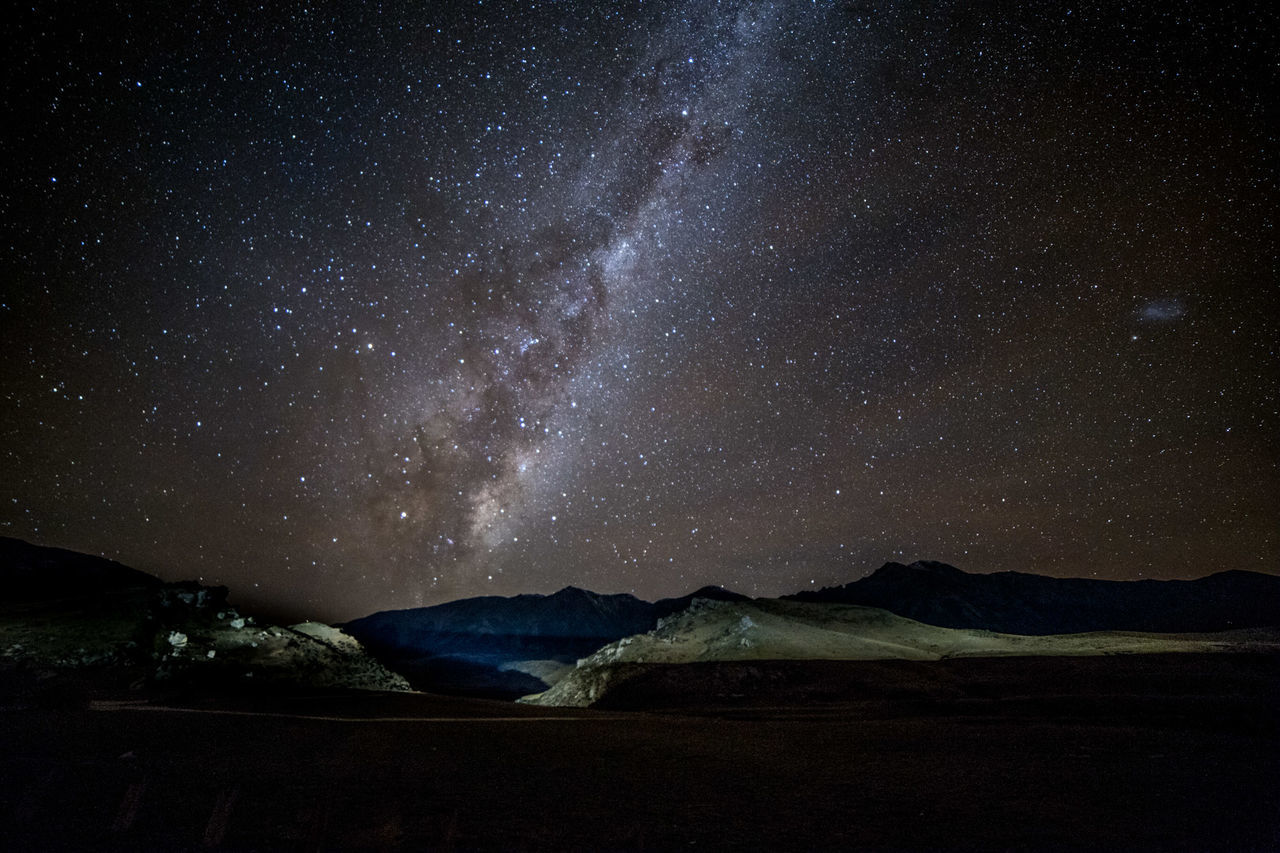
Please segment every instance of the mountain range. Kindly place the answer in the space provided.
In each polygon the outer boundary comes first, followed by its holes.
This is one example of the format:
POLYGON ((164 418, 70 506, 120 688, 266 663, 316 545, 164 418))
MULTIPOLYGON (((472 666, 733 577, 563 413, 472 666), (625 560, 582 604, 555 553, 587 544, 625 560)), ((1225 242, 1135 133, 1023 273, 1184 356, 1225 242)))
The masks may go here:
MULTIPOLYGON (((396 681, 381 667, 404 676, 418 690, 509 698, 545 691, 586 658, 610 644, 650 633, 698 600, 749 605, 748 597, 713 585, 677 598, 647 602, 628 594, 600 594, 570 586, 550 595, 482 596, 427 607, 379 612, 348 622, 337 632, 327 626, 259 627, 226 604, 227 590, 190 583, 169 584, 110 560, 0 537, 0 651, 9 660, 144 662, 158 673, 236 663, 243 675, 266 660, 291 661, 275 647, 298 647, 321 656, 306 665, 313 672, 336 651, 340 663, 370 684, 393 685, 396 681), (382 664, 374 670, 363 664, 365 650, 382 664), (58 630, 34 631, 33 619, 58 630)), ((1203 633, 1280 626, 1280 577, 1233 569, 1191 581, 1063 579, 1024 573, 971 574, 941 562, 921 561, 907 565, 889 562, 873 574, 845 585, 784 596, 780 603, 876 608, 926 626, 1028 636, 1110 632, 1203 633)), ((768 652, 775 644, 763 643, 758 653, 794 658, 798 651, 768 652)), ((768 608, 770 599, 756 599, 754 604, 768 608)), ((799 637, 791 627, 778 636, 799 637)))
POLYGON ((617 639, 652 630, 661 618, 683 610, 695 599, 737 601, 747 597, 712 585, 681 597, 647 602, 628 594, 601 594, 570 586, 550 595, 526 594, 511 597, 489 596, 463 599, 429 607, 379 612, 344 624, 342 628, 397 672, 405 674, 413 685, 440 691, 511 698, 546 689, 547 684, 578 659, 617 639))
MULTIPOLYGON (((923 560, 909 565, 889 562, 871 575, 846 585, 783 597, 787 601, 874 607, 931 626, 1025 635, 1044 635, 1104 631, 1134 631, 1164 633, 1211 632, 1280 625, 1280 577, 1242 571, 1227 571, 1194 581, 1110 581, 1056 578, 1024 573, 971 574, 944 563, 923 560)), ((718 587, 707 587, 685 596, 648 603, 626 594, 605 595, 569 586, 551 595, 489 596, 465 599, 430 607, 375 613, 342 626, 391 668, 406 675, 412 684, 437 690, 510 697, 543 691, 566 673, 574 662, 610 643, 653 630, 663 618, 685 610, 693 600, 747 601, 747 597, 718 587)))
POLYGON ((882 608, 901 616, 940 627, 978 629, 1025 635, 1065 634, 1093 631, 1135 631, 1169 633, 1208 632, 1280 625, 1280 577, 1232 569, 1194 580, 1154 580, 1114 581, 1079 578, 1058 578, 1019 572, 972 574, 941 562, 921 561, 907 565, 891 562, 867 577, 842 586, 784 596, 795 601, 851 604, 882 608))

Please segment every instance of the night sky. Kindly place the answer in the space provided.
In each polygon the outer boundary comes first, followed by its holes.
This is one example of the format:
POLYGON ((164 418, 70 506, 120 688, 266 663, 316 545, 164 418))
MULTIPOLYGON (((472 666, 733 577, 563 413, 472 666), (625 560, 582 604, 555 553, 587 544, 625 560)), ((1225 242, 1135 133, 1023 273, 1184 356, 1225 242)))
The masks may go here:
POLYGON ((850 581, 891 560, 942 559, 970 571, 1022 570, 1062 576, 1191 578, 1227 568, 1280 571, 1280 299, 1275 258, 1277 18, 1261 4, 1055 5, 812 3, 420 3, 393 4, 38 3, 6 15, 0 191, 0 534, 106 555, 165 577, 228 584, 238 599, 328 620, 488 593, 549 592, 568 584, 656 599, 715 582, 757 596, 850 581))

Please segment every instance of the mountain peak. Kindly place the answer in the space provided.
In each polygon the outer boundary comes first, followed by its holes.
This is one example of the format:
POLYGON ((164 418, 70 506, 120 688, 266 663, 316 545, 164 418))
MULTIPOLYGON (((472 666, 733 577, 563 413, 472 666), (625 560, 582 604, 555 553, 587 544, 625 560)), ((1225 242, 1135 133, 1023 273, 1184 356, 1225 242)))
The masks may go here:
POLYGON ((879 569, 874 572, 871 577, 886 575, 891 576, 918 574, 925 574, 943 577, 955 577, 967 575, 964 571, 941 561, 925 560, 920 560, 907 565, 896 562, 887 562, 879 569))
POLYGON ((547 598, 565 599, 580 598, 584 597, 593 598, 598 598, 599 594, 593 592, 573 585, 568 585, 553 593, 547 598))

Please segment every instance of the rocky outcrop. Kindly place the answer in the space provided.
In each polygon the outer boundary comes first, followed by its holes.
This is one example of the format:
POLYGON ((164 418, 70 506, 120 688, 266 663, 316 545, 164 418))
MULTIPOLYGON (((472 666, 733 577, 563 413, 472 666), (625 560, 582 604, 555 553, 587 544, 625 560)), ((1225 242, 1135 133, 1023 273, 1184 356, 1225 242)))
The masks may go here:
POLYGON ((18 579, 16 594, 0 593, 0 663, 27 672, 54 674, 93 670, 118 670, 132 681, 197 685, 260 684, 404 691, 408 684, 365 652, 357 640, 332 627, 309 622, 293 627, 260 624, 228 603, 228 589, 189 582, 169 583, 105 560, 9 540, 0 547, 0 557, 17 555, 11 563, 0 562, 0 579, 18 579))

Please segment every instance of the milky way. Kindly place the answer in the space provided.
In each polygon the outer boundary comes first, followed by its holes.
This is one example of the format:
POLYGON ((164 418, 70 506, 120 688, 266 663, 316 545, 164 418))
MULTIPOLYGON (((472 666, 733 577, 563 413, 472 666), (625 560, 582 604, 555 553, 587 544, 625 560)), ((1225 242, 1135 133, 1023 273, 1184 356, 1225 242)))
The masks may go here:
POLYGON ((1274 209, 1274 16, 1250 5, 1044 6, 995 14, 958 5, 667 2, 652 4, 386 4, 336 13, 286 3, 249 15, 218 6, 24 10, 8 30, 1 322, 4 345, 0 533, 100 553, 164 575, 228 584, 244 599, 330 619, 478 594, 550 591, 566 584, 659 597, 714 582, 759 595, 851 580, 889 559, 942 558, 972 571, 1019 570, 1119 578, 1197 576, 1226 565, 1273 572, 1280 553, 1274 209))
MULTIPOLYGON (((660 300, 663 263, 676 246, 688 246, 682 234, 703 171, 734 156, 743 104, 763 96, 753 84, 761 62, 771 60, 785 23, 752 7, 729 13, 710 7, 687 10, 698 20, 666 23, 620 81, 622 91, 609 92, 597 134, 589 134, 589 153, 564 167, 565 184, 552 190, 570 195, 533 204, 534 213, 550 212, 552 223, 516 235, 514 245, 501 245, 507 224, 499 213, 483 249, 468 254, 480 259, 461 285, 463 303, 474 308, 448 353, 458 366, 447 366, 417 420, 411 418, 414 446, 404 458, 404 489, 381 490, 391 518, 414 519, 407 536, 432 542, 431 553, 478 568, 489 562, 494 547, 515 542, 530 510, 543 504, 535 483, 556 457, 571 451, 581 426, 570 416, 579 399, 594 399, 600 375, 627 345, 642 345, 650 329, 634 335, 628 327, 647 324, 650 303, 660 300), (395 512, 397 502, 413 508, 395 512)), ((820 31, 814 21, 804 21, 810 33, 820 31)), ((778 88, 777 68, 768 79, 778 88)))

